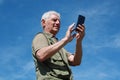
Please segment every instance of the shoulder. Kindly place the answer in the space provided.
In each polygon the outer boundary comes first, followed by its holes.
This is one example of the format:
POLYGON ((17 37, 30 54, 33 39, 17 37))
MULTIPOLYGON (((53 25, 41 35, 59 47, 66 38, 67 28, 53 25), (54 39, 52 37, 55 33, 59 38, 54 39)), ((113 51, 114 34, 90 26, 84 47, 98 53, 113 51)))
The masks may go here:
POLYGON ((35 42, 38 41, 36 42, 41 41, 47 41, 46 37, 45 36, 42 32, 38 32, 40 33, 37 33, 33 39, 33 42, 35 42))
POLYGON ((45 36, 42 32, 40 32, 36 34, 34 38, 34 39, 43 38, 44 40, 45 36))
POLYGON ((35 38, 38 37, 44 37, 44 34, 42 32, 38 32, 35 36, 35 38))

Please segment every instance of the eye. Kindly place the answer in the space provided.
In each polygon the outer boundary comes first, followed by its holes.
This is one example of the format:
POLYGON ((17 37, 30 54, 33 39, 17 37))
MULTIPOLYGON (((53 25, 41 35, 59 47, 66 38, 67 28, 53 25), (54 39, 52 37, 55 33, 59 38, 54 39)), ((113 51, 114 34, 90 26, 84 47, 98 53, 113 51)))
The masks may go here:
POLYGON ((58 21, 56 20, 58 19, 53 19, 54 22, 58 21))

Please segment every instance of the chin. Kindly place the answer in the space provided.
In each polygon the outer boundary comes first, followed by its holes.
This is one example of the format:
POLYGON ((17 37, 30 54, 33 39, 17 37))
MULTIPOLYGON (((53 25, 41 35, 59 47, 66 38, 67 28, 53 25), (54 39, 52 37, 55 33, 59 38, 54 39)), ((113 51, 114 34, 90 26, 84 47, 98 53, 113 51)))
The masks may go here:
POLYGON ((52 31, 53 34, 57 34, 59 31, 60 30, 56 30, 52 31))
POLYGON ((58 29, 54 29, 54 31, 58 32, 60 30, 58 29))

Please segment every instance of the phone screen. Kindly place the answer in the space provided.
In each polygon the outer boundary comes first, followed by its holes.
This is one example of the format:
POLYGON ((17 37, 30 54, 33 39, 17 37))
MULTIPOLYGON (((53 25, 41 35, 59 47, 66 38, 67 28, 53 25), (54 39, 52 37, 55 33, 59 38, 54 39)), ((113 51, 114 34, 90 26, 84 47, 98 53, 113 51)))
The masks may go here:
POLYGON ((81 15, 80 16, 79 14, 77 23, 76 28, 80 23, 80 25, 84 24, 85 18, 85 16, 81 15))
MULTIPOLYGON (((80 23, 80 25, 84 24, 85 20, 85 16, 81 15, 79 15, 78 18, 77 22, 76 27, 77 28, 80 23)), ((78 29, 76 29, 76 30, 77 30, 78 29)))

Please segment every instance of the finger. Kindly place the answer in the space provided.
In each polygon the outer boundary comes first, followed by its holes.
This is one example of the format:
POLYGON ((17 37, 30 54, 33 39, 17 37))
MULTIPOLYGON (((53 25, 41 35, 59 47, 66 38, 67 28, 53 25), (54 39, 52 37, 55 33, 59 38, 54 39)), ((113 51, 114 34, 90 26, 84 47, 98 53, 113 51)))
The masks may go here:
POLYGON ((69 27, 69 29, 72 29, 74 27, 75 23, 72 23, 69 27))
POLYGON ((79 38, 80 36, 80 34, 76 34, 76 38, 79 38))
POLYGON ((85 29, 85 27, 83 23, 82 25, 78 25, 78 27, 80 27, 84 29, 85 29))
POLYGON ((78 27, 77 28, 78 32, 83 32, 84 30, 84 28, 78 27))
POLYGON ((84 31, 85 27, 82 25, 78 25, 77 29, 80 31, 84 31))
POLYGON ((69 30, 72 32, 73 30, 73 26, 74 28, 75 23, 74 23, 70 25, 68 29, 69 30))

